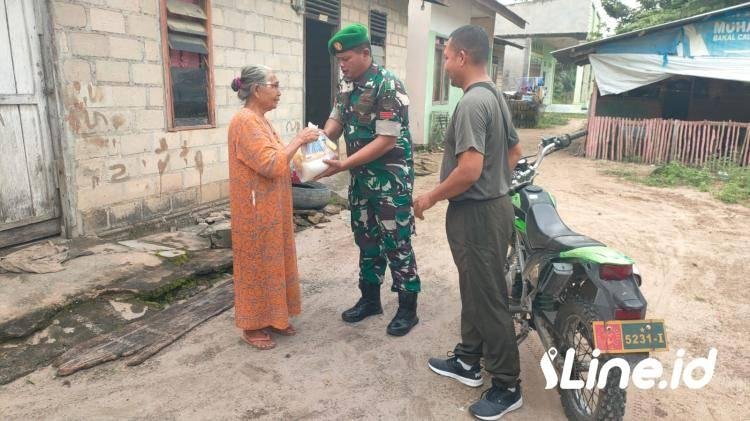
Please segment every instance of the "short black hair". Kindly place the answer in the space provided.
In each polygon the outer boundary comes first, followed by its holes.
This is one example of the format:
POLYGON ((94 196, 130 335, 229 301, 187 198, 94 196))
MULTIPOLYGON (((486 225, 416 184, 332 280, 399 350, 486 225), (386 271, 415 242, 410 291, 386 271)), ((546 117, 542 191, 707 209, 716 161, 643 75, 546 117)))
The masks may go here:
POLYGON ((490 52, 489 39, 486 31, 482 27, 475 25, 465 25, 453 31, 450 36, 451 44, 455 51, 465 51, 474 63, 479 64, 487 64, 490 52))

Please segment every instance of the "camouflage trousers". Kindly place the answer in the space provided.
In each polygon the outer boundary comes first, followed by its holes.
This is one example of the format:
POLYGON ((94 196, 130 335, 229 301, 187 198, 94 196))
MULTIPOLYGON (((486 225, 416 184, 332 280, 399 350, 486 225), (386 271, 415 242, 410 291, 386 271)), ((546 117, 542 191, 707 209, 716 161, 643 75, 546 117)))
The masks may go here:
POLYGON ((416 259, 411 243, 411 237, 415 230, 411 195, 397 196, 376 196, 362 194, 357 188, 350 188, 349 199, 351 210, 351 225, 356 243, 360 250, 360 281, 379 285, 383 283, 386 267, 390 266, 393 282, 391 291, 420 292, 420 279, 417 273, 416 259))

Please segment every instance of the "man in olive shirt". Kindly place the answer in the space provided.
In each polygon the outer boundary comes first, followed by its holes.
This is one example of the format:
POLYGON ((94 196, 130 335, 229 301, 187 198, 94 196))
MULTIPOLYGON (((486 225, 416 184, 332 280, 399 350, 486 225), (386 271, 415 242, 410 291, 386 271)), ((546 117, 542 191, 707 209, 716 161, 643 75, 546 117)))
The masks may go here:
POLYGON ((487 372, 492 375, 492 386, 469 410, 478 419, 495 420, 523 405, 519 383, 520 363, 512 315, 509 310, 505 285, 505 268, 507 248, 512 234, 514 214, 509 196, 511 173, 521 155, 521 149, 504 100, 496 91, 486 70, 489 53, 489 38, 481 27, 468 25, 453 32, 444 51, 445 67, 453 86, 464 89, 464 95, 456 107, 446 134, 446 143, 441 175, 441 183, 431 191, 417 198, 414 203, 415 215, 421 219, 425 211, 441 200, 450 200, 446 218, 447 238, 458 270, 462 305, 461 320, 461 342, 455 346, 453 357, 446 359, 430 358, 429 367, 437 373, 457 380, 469 386, 478 387, 483 384, 479 362, 483 356, 487 372))

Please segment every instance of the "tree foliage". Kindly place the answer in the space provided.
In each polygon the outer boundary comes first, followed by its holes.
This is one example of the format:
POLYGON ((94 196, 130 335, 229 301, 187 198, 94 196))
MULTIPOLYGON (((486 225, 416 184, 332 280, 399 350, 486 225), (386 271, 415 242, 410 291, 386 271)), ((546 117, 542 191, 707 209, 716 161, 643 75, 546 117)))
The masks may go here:
POLYGON ((640 7, 629 7, 620 0, 602 0, 602 6, 607 14, 618 21, 617 33, 627 32, 677 20, 719 9, 744 3, 748 0, 638 0, 640 7))

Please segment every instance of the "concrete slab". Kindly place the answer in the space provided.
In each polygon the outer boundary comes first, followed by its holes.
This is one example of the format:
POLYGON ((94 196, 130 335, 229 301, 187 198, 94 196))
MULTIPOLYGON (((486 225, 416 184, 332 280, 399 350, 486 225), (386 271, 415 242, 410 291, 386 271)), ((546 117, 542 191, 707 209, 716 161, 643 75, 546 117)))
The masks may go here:
POLYGON ((140 240, 145 242, 167 246, 171 248, 192 251, 207 249, 211 246, 210 241, 206 238, 202 237, 194 230, 182 230, 175 232, 159 233, 140 238, 140 240))
POLYGON ((112 284, 120 279, 128 278, 152 268, 160 267, 164 260, 151 254, 137 251, 129 251, 80 257, 66 263, 64 271, 46 274, 0 274, 0 294, 3 298, 0 302, 0 339, 24 336, 35 330, 49 317, 77 297, 81 297, 112 284))
POLYGON ((103 242, 96 244, 88 244, 86 250, 93 251, 93 255, 76 258, 65 263, 63 271, 49 274, 0 274, 0 329, 0 340, 24 337, 46 326, 54 315, 69 304, 87 300, 107 292, 129 291, 147 296, 172 281, 199 275, 228 270, 232 264, 232 253, 231 249, 215 250, 209 249, 210 241, 192 233, 177 233, 149 236, 160 241, 165 241, 169 245, 160 245, 142 241, 124 242, 125 245, 103 242), (155 251, 174 251, 174 245, 191 251, 186 260, 174 261, 153 255, 155 251), (135 250, 129 247, 142 248, 149 251, 135 250))
POLYGON ((128 240, 126 241, 120 241, 118 244, 122 245, 136 251, 155 253, 159 251, 170 250, 174 248, 172 247, 157 244, 153 244, 145 242, 141 240, 128 240))

